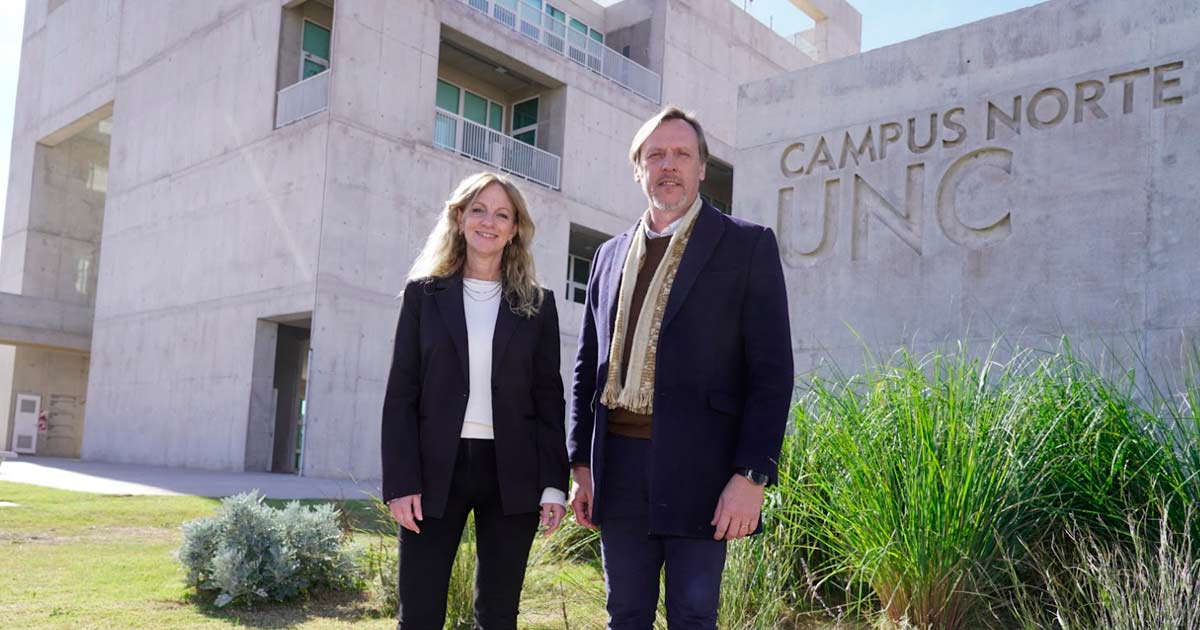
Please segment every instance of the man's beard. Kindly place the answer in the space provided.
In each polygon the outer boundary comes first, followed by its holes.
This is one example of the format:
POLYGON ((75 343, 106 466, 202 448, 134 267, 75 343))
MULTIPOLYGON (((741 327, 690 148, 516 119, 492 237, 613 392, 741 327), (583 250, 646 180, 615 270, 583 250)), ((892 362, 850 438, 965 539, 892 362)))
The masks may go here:
POLYGON ((672 213, 687 209, 690 204, 687 203, 687 195, 682 196, 679 201, 673 204, 668 204, 658 199, 655 194, 649 195, 652 208, 658 211, 668 213, 672 213))

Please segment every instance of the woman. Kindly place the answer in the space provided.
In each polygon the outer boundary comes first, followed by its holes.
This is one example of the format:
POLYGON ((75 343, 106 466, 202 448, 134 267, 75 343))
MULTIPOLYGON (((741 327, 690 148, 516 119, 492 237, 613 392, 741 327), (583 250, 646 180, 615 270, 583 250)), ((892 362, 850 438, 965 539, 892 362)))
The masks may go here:
POLYGON ((560 371, 559 329, 553 294, 537 286, 531 249, 534 227, 522 194, 510 181, 491 172, 466 177, 454 192, 411 270, 404 291, 382 418, 383 496, 400 527, 399 581, 400 629, 441 630, 444 621, 450 572, 468 513, 474 511, 477 554, 475 613, 477 629, 515 629, 521 589, 529 550, 539 522, 549 535, 564 517, 568 471, 564 433, 564 397, 560 371))

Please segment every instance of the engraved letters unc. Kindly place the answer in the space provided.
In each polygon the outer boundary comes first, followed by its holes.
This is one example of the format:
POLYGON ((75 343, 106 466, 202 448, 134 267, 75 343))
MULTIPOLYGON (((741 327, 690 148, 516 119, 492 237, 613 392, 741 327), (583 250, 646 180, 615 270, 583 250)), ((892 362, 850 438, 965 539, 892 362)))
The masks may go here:
POLYGON ((983 225, 969 225, 960 218, 957 207, 958 184, 977 169, 993 169, 991 181, 1011 181, 1014 175, 1014 150, 1003 146, 1022 134, 1037 134, 1064 124, 1079 124, 1182 104, 1182 60, 1176 61, 1080 79, 1061 87, 1056 85, 999 97, 989 97, 972 106, 957 105, 941 111, 820 134, 816 139, 791 142, 779 154, 778 169, 785 183, 777 189, 778 231, 784 262, 793 267, 810 266, 832 257, 840 231, 848 232, 850 260, 865 260, 869 224, 873 218, 913 251, 922 255, 922 229, 928 213, 946 239, 960 246, 978 249, 1008 238, 1012 231, 1012 208, 1006 208, 983 225), (903 198, 891 198, 860 174, 857 167, 906 157, 903 198), (949 160, 930 196, 926 194, 927 163, 934 148, 949 160), (842 228, 843 186, 848 188, 849 226, 842 228), (799 202, 817 210, 806 222, 798 216, 799 202), (927 200, 933 204, 932 213, 927 212, 927 200), (798 185, 807 195, 797 195, 798 185))

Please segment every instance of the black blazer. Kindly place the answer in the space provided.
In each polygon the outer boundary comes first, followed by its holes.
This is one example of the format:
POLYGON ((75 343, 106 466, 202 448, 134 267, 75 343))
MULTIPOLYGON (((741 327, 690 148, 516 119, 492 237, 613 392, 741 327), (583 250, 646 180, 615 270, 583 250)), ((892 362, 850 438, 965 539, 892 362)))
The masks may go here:
MULTIPOLYGON (((711 538, 715 529, 710 523, 721 492, 738 467, 752 468, 776 480, 778 459, 786 425, 793 386, 793 368, 786 287, 776 240, 770 229, 722 214, 706 202, 699 213, 668 298, 658 339, 655 372, 650 499, 650 533, 711 538)), ((609 369, 609 355, 624 262, 637 226, 603 244, 598 251, 590 275, 574 376, 574 397, 568 441, 570 462, 590 464, 594 487, 594 520, 604 521, 604 462, 608 409, 600 400, 609 369)))
MULTIPOLYGON (((470 386, 469 375, 467 336, 461 274, 450 277, 409 282, 404 291, 395 340, 394 353, 383 406, 381 444, 384 500, 421 493, 423 514, 438 519, 445 512, 470 386)), ((491 384, 495 446, 502 507, 507 515, 537 511, 542 490, 547 486, 567 490, 568 470, 565 447, 565 400, 560 368, 560 344, 558 318, 553 293, 546 290, 543 305, 532 319, 514 313, 502 297, 494 333, 491 384)))

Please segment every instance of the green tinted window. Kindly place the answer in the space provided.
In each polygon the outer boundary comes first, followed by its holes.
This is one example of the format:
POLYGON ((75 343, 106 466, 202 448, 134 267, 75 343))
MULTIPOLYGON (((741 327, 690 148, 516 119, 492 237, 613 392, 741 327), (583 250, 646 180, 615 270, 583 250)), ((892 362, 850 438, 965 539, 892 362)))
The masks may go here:
POLYGON ((331 34, 329 30, 324 28, 309 21, 305 21, 302 39, 302 47, 304 51, 322 59, 330 60, 330 44, 331 34))
POLYGON ((516 130, 531 126, 536 125, 538 121, 538 99, 534 98, 517 104, 512 107, 512 129, 516 130))
POLYGON ((572 280, 577 283, 586 285, 590 271, 590 261, 587 260, 581 257, 576 257, 574 263, 572 280))
POLYGON ((564 12, 556 8, 551 5, 547 4, 545 8, 546 13, 555 19, 561 22, 565 22, 566 17, 564 12))
POLYGON ((604 37, 602 33, 592 28, 589 33, 590 37, 595 41, 603 43, 604 37))
POLYGON ((490 103, 490 107, 488 119, 488 126, 497 131, 503 131, 503 109, 498 103, 490 103))
POLYGON ((463 107, 462 116, 467 119, 482 125, 486 126, 487 122, 488 104, 487 100, 482 97, 465 90, 463 100, 463 107))
POLYGON ((587 34, 589 29, 585 24, 576 19, 571 18, 569 24, 572 29, 582 33, 587 34))
POLYGON ((531 130, 522 133, 516 134, 513 137, 518 140, 532 146, 536 146, 536 130, 531 130))
POLYGON ((306 59, 303 62, 303 74, 302 79, 306 79, 322 72, 327 69, 325 66, 310 60, 306 59))
POLYGON ((458 113, 459 92, 459 88, 438 79, 436 93, 436 106, 441 109, 456 114, 458 113))

